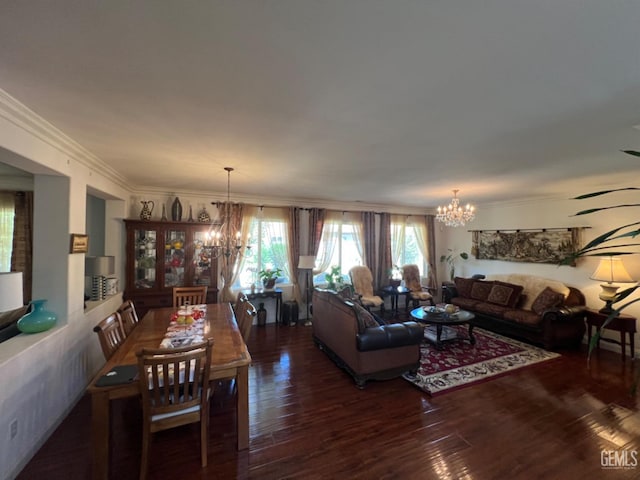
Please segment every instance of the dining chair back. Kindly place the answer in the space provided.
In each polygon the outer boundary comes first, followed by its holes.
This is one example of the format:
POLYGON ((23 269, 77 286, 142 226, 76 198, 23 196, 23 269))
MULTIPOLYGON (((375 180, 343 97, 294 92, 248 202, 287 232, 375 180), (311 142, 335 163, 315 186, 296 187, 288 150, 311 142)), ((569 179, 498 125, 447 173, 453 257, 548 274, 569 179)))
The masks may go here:
POLYGON ((123 342, 126 338, 126 335, 122 325, 122 321, 119 312, 113 312, 101 321, 93 329, 98 335, 100 345, 106 360, 108 360, 123 342))
POLYGON ((234 314, 235 312, 236 316, 237 318, 239 310, 240 312, 241 304, 248 301, 248 298, 246 294, 241 291, 239 291, 236 297, 236 300, 233 306, 234 314))
POLYGON ((138 364, 138 377, 142 394, 143 416, 143 440, 140 473, 140 479, 145 479, 147 475, 151 438, 153 433, 192 423, 200 423, 201 462, 202 467, 207 466, 210 385, 209 376, 213 343, 213 338, 207 341, 174 349, 143 349, 137 352, 138 364))
POLYGON ((138 315, 137 315, 134 304, 132 300, 126 300, 117 310, 121 318, 124 331, 126 335, 129 335, 131 332, 137 325, 139 321, 138 315))
POLYGON ((206 303, 207 290, 207 286, 197 286, 195 287, 173 287, 173 307, 178 307, 184 305, 197 305, 206 303))
POLYGON ((254 305, 250 301, 246 301, 241 304, 240 310, 236 314, 236 318, 243 340, 247 343, 249 336, 251 332, 254 321, 257 315, 257 311, 254 305))

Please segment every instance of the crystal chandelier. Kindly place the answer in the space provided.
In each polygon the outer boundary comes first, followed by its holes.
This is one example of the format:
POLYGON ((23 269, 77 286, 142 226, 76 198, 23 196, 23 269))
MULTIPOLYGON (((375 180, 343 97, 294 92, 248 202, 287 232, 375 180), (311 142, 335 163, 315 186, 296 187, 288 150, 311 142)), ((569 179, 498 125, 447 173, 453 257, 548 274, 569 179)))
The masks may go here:
POLYGON ((455 227, 464 226, 466 222, 472 221, 475 217, 475 208, 468 203, 464 208, 459 205, 459 201, 457 194, 459 190, 453 190, 454 196, 450 204, 445 207, 438 206, 437 211, 436 219, 442 222, 447 226, 455 227))
MULTIPOLYGON (((217 258, 223 256, 229 261, 231 256, 241 256, 245 254, 249 254, 251 250, 249 243, 243 244, 240 230, 232 231, 232 206, 230 200, 230 174, 234 169, 231 167, 224 167, 228 177, 227 186, 227 199, 222 217, 222 222, 214 223, 207 236, 207 241, 205 245, 209 252, 211 258, 217 258)), ((220 202, 211 202, 219 208, 220 202)))

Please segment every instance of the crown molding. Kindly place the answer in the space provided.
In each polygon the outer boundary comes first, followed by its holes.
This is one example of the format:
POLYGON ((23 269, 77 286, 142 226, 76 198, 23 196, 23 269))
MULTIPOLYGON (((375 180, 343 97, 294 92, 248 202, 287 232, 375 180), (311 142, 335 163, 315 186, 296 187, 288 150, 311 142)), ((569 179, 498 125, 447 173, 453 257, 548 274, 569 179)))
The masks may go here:
POLYGON ((130 186, 126 179, 118 172, 95 155, 34 112, 0 88, 0 116, 35 137, 82 165, 91 170, 99 173, 125 190, 130 190, 130 186))

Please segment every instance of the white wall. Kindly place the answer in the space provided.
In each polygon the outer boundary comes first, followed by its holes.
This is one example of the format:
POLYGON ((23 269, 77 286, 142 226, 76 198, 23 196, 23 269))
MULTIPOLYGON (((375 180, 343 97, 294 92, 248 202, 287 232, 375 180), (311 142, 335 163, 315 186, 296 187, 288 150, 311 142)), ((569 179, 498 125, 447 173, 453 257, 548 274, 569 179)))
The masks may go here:
POLYGON ((22 334, 0 344, 0 445, 0 479, 14 478, 82 395, 89 381, 104 361, 93 326, 122 302, 122 295, 115 295, 88 313, 84 312, 84 254, 69 254, 70 233, 85 233, 86 197, 88 188, 98 192, 108 192, 106 251, 120 259, 124 257, 123 227, 122 222, 129 192, 117 182, 101 174, 99 166, 89 154, 19 105, 2 102, 6 99, 0 96, 0 155, 3 162, 34 174, 34 244, 33 297, 48 299, 47 308, 58 314, 58 324, 49 331, 30 335, 22 334), (18 429, 15 438, 10 438, 10 424, 17 420, 18 429))
MULTIPOLYGON (((637 203, 637 197, 627 193, 586 200, 573 200, 576 195, 590 193, 586 191, 569 192, 565 198, 521 202, 509 204, 479 206, 476 219, 464 227, 453 228, 441 226, 437 226, 436 238, 438 259, 449 248, 470 253, 472 244, 470 230, 504 230, 586 226, 591 227, 583 231, 583 244, 616 227, 637 221, 640 208, 617 209, 585 216, 574 216, 579 211, 594 207, 624 203, 637 203)), ((605 304, 598 298, 601 289, 598 282, 589 278, 598 265, 598 258, 588 258, 580 259, 576 267, 488 260, 477 260, 471 255, 468 261, 458 261, 455 275, 468 276, 478 273, 487 274, 504 273, 521 273, 532 274, 561 281, 582 291, 586 298, 588 307, 599 309, 605 304)), ((624 258, 624 264, 633 278, 640 279, 640 255, 632 255, 624 258)), ((439 280, 448 280, 446 264, 438 263, 439 280)), ((640 319, 640 302, 624 311, 640 319)), ((603 343, 604 348, 616 348, 603 343)), ((618 333, 614 333, 614 338, 619 339, 618 333)), ((636 178, 630 178, 631 183, 636 178)))

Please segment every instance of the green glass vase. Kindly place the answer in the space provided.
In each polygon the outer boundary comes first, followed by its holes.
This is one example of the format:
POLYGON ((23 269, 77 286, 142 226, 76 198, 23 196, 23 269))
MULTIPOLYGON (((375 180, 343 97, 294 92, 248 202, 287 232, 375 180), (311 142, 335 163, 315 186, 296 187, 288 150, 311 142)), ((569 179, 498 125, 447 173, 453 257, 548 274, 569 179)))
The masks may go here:
POLYGON ((56 314, 45 309, 45 305, 48 300, 42 299, 40 300, 32 300, 30 303, 31 311, 23 316, 17 323, 17 326, 20 331, 24 333, 36 333, 46 331, 55 325, 57 318, 56 314))

